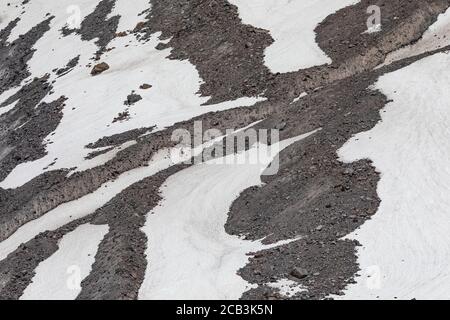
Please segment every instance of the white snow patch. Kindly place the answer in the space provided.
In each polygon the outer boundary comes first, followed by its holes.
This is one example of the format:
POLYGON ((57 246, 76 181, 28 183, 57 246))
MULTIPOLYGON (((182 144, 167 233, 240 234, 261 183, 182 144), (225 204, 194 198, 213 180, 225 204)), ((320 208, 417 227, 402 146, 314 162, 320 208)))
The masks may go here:
POLYGON ((299 95, 299 96, 294 99, 292 103, 298 102, 298 101, 304 97, 305 97, 309 94, 305 92, 303 92, 303 93, 299 95))
MULTIPOLYGON (((224 227, 230 207, 239 194, 248 187, 261 185, 260 176, 276 155, 264 158, 257 164, 220 164, 215 160, 190 167, 169 178, 161 190, 164 201, 148 215, 143 230, 148 238, 148 248, 146 252, 148 263, 145 278, 139 293, 139 299, 237 299, 252 286, 237 275, 237 271, 247 263, 249 258, 247 254, 280 245, 286 242, 263 246, 262 241, 247 241, 239 237, 227 234, 224 227)), ((292 144, 314 133, 316 131, 284 141, 272 147, 282 150, 292 144)), ((243 154, 253 155, 266 145, 258 144, 243 154)))
POLYGON ((268 282, 267 286, 277 289, 281 295, 288 298, 294 296, 299 293, 307 291, 304 287, 297 282, 287 279, 281 279, 275 282, 269 283, 268 282))
POLYGON ((13 109, 17 105, 18 101, 15 101, 15 102, 1 108, 0 109, 0 116, 8 112, 13 109))
POLYGON ((436 22, 430 26, 419 41, 411 45, 399 49, 389 54, 386 58, 384 63, 377 68, 385 66, 397 61, 418 55, 450 45, 450 8, 444 13, 440 14, 436 22))
POLYGON ((20 90, 20 86, 16 86, 18 87, 15 87, 5 91, 1 94, 0 95, 0 103, 2 103, 9 99, 11 97, 15 94, 20 90))
POLYGON ((367 29, 367 30, 362 33, 364 34, 371 34, 379 32, 383 31, 382 30, 382 26, 381 24, 377 24, 377 25, 372 26, 367 29))
POLYGON ((321 50, 316 41, 315 29, 326 17, 347 6, 353 5, 359 2, 359 0, 303 0, 299 1, 287 0, 230 0, 230 2, 238 7, 240 16, 244 23, 248 24, 264 29, 269 30, 275 42, 265 50, 265 62, 268 68, 274 73, 278 72, 282 73, 298 71, 300 69, 331 63, 331 59, 321 50))
POLYGON ((393 73, 382 76, 376 85, 391 101, 381 112, 382 120, 372 130, 356 135, 338 152, 344 162, 351 162, 366 158, 371 159, 382 176, 378 186, 378 194, 382 201, 378 211, 373 217, 347 238, 359 240, 362 245, 358 250, 358 259, 363 274, 371 276, 367 278, 359 277, 356 284, 350 285, 345 292, 344 299, 446 299, 450 298, 450 197, 450 128, 450 92, 447 87, 450 82, 450 55, 441 53, 426 58, 393 73))
POLYGON ((121 16, 117 30, 120 32, 132 30, 136 27, 137 23, 144 20, 145 14, 144 16, 140 16, 141 13, 150 7, 150 0, 134 0, 131 4, 129 0, 116 0, 115 5, 109 17, 117 15, 121 16))
POLYGON ((65 235, 60 241, 58 251, 51 256, 46 260, 40 263, 36 269, 36 275, 33 277, 32 282, 25 290, 20 300, 71 300, 76 298, 81 291, 81 281, 88 276, 91 271, 100 242, 108 232, 109 228, 107 225, 93 225, 87 224, 79 227, 73 231, 65 235))

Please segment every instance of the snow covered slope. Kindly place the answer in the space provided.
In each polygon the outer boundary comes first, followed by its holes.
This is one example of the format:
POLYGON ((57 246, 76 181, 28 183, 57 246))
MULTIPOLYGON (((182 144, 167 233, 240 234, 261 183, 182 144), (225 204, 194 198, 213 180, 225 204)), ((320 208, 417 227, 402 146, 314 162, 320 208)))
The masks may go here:
POLYGON ((38 266, 36 270, 36 275, 33 279, 31 284, 27 287, 21 299, 24 300, 66 300, 75 299, 81 290, 81 281, 90 273, 92 265, 95 260, 95 256, 99 244, 108 231, 108 226, 103 226, 83 225, 78 228, 64 237, 59 244, 59 250, 53 255, 38 266))
POLYGON ((448 245, 450 238, 450 200, 448 196, 450 189, 450 168, 447 160, 450 156, 450 132, 448 125, 450 118, 450 95, 446 88, 450 80, 450 55, 441 53, 431 56, 393 73, 382 76, 374 88, 383 92, 391 101, 382 111, 382 121, 372 130, 356 135, 340 151, 341 158, 346 161, 354 161, 364 158, 370 158, 382 176, 377 190, 381 200, 381 205, 373 219, 351 234, 350 238, 358 240, 362 245, 358 252, 362 273, 356 285, 351 285, 346 292, 346 298, 364 299, 369 298, 392 299, 448 299, 450 287, 450 272, 447 267, 450 262, 450 249, 448 245), (368 270, 377 270, 377 272, 366 278, 368 270))
POLYGON ((448 131, 448 39, 450 0, 407 1, 379 1, 382 25, 378 33, 366 32, 370 0, 133 0, 59 0, 0 1, 0 299, 322 299, 327 297, 360 298, 448 298, 448 218, 449 202, 448 131), (279 149, 249 163, 264 148, 279 149), (233 158, 244 155, 244 162, 216 162, 233 158), (238 132, 249 136, 239 146, 238 132), (215 159, 203 158, 213 147, 215 159))

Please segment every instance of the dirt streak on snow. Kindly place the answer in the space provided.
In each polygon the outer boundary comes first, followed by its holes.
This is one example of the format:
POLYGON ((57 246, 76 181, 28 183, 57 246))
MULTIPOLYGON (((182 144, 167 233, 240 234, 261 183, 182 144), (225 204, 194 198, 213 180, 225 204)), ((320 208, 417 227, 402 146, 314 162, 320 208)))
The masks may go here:
POLYGON ((239 13, 244 23, 248 24, 264 29, 269 30, 275 41, 272 45, 267 48, 265 54, 265 63, 273 73, 279 72, 281 73, 299 71, 297 70, 330 63, 331 59, 321 50, 316 41, 316 35, 314 31, 318 24, 323 21, 326 17, 347 6, 356 4, 360 0, 303 0, 299 1, 287 0, 230 0, 230 2, 239 8, 239 13))
POLYGON ((98 247, 104 236, 108 233, 109 227, 106 225, 93 225, 87 224, 79 227, 62 238, 60 242, 58 251, 37 266, 36 271, 36 275, 33 277, 32 282, 25 290, 20 300, 68 300, 75 299, 81 291, 81 281, 88 276, 92 269, 98 247))
POLYGON ((371 159, 382 176, 378 186, 378 193, 382 201, 378 211, 373 218, 348 237, 357 240, 363 245, 358 250, 359 261, 362 271, 355 284, 349 286, 345 292, 344 299, 413 299, 450 299, 450 197, 450 128, 450 94, 448 88, 450 81, 450 58, 448 54, 441 53, 426 58, 398 71, 382 76, 376 85, 391 101, 382 111, 382 121, 370 131, 356 135, 339 152, 341 159, 350 162, 365 158, 371 159))
POLYGON ((254 156, 264 150, 270 149, 272 153, 262 152, 267 157, 261 157, 259 163, 248 162, 244 164, 233 163, 233 154, 222 159, 231 164, 218 164, 216 160, 200 164, 182 171, 168 179, 161 191, 164 201, 149 214, 143 230, 149 239, 146 253, 148 261, 145 279, 139 293, 139 299, 238 299, 251 285, 241 278, 236 272, 248 262, 248 253, 263 250, 286 243, 286 241, 270 245, 263 245, 261 241, 249 241, 227 234, 224 227, 230 206, 242 191, 252 186, 262 185, 260 176, 276 156, 272 150, 282 150, 292 144, 305 138, 314 133, 313 132, 287 140, 268 148, 264 144, 258 144, 242 155, 254 156))

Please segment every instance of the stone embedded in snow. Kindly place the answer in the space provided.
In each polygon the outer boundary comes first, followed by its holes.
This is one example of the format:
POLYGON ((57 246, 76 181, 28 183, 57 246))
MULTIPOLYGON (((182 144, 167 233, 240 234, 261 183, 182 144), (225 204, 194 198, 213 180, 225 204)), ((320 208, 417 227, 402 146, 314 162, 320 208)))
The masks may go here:
POLYGON ((133 32, 137 32, 142 30, 145 26, 145 22, 139 22, 134 29, 133 32))
POLYGON ((123 31, 124 32, 120 32, 116 33, 116 37, 124 37, 128 35, 127 32, 123 31))
POLYGON ((127 96, 127 100, 125 101, 125 105, 132 105, 141 100, 142 100, 142 96, 141 96, 137 94, 133 93, 127 96))
POLYGON ((90 74, 94 76, 100 74, 109 69, 110 67, 107 63, 103 62, 94 66, 90 74))
POLYGON ((141 85, 140 88, 140 89, 145 90, 152 88, 152 85, 145 83, 141 85))

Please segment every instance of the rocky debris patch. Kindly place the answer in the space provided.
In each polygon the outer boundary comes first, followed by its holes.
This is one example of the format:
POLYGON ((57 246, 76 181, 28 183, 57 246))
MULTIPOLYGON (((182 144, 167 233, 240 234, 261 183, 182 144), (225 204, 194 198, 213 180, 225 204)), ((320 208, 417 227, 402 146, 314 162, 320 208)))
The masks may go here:
POLYGON ((102 155, 103 155, 115 149, 113 148, 115 147, 109 147, 102 150, 96 151, 94 151, 88 154, 85 158, 85 160, 90 160, 102 155))
POLYGON ((6 42, 11 31, 16 25, 19 19, 12 21, 5 29, 0 32, 0 65, 2 70, 0 80, 0 94, 18 85, 30 75, 27 66, 27 62, 33 57, 34 51, 33 47, 36 43, 49 29, 50 23, 54 17, 50 17, 30 29, 27 33, 20 35, 17 39, 10 43, 6 42))
POLYGON ((303 279, 309 276, 309 274, 307 270, 303 268, 299 267, 295 267, 291 272, 290 274, 294 277, 298 279, 303 279))
POLYGON ((125 31, 121 31, 123 32, 119 32, 114 35, 117 37, 124 37, 128 35, 129 34, 125 31))
POLYGON ((107 137, 102 138, 97 141, 86 146, 86 148, 92 149, 112 147, 120 146, 124 143, 134 140, 139 141, 143 135, 144 136, 149 134, 155 129, 155 125, 151 127, 147 127, 126 131, 122 133, 107 137))
POLYGON ((64 68, 53 70, 58 76, 59 77, 61 77, 69 73, 73 68, 77 66, 80 58, 79 54, 78 56, 70 60, 64 68))
POLYGON ((50 103, 39 103, 51 91, 52 87, 48 82, 48 76, 41 78, 36 78, 28 84, 24 86, 15 94, 2 103, 0 107, 16 103, 15 107, 8 112, 0 116, 0 138, 1 144, 8 152, 4 153, 0 161, 0 181, 4 179, 17 165, 24 162, 36 160, 46 155, 44 140, 56 128, 63 116, 62 111, 66 97, 61 97, 56 99, 50 103))
POLYGON ((142 100, 142 96, 141 96, 138 94, 134 93, 134 91, 129 95, 128 94, 127 99, 128 100, 124 101, 124 104, 128 106, 132 106, 133 105, 141 100, 142 100))
POLYGON ((203 81, 200 91, 203 96, 211 97, 208 103, 216 103, 233 100, 242 97, 259 95, 266 89, 272 75, 264 64, 264 51, 273 41, 268 32, 242 23, 239 17, 237 8, 225 0, 218 0, 211 2, 207 2, 200 0, 152 0, 152 8, 146 17, 145 25, 149 27, 141 31, 147 33, 146 37, 155 32, 162 31, 161 40, 170 40, 165 44, 160 44, 159 49, 172 48, 169 58, 180 60, 188 59, 197 69, 203 81))
POLYGON ((80 29, 69 29, 65 26, 62 30, 63 35, 67 36, 73 33, 77 33, 81 35, 81 40, 88 41, 95 40, 99 48, 98 52, 96 54, 96 59, 98 60, 106 49, 111 40, 115 38, 120 16, 115 16, 109 17, 115 5, 116 0, 101 0, 100 2, 92 13, 85 17, 81 24, 80 29))
POLYGON ((146 22, 142 21, 138 23, 137 24, 133 30, 132 32, 134 32, 134 33, 142 31, 145 27, 146 29, 147 24, 146 26, 146 22))
POLYGON ((128 110, 124 110, 126 111, 121 112, 114 118, 112 122, 114 123, 124 121, 126 121, 130 119, 130 114, 128 110))

